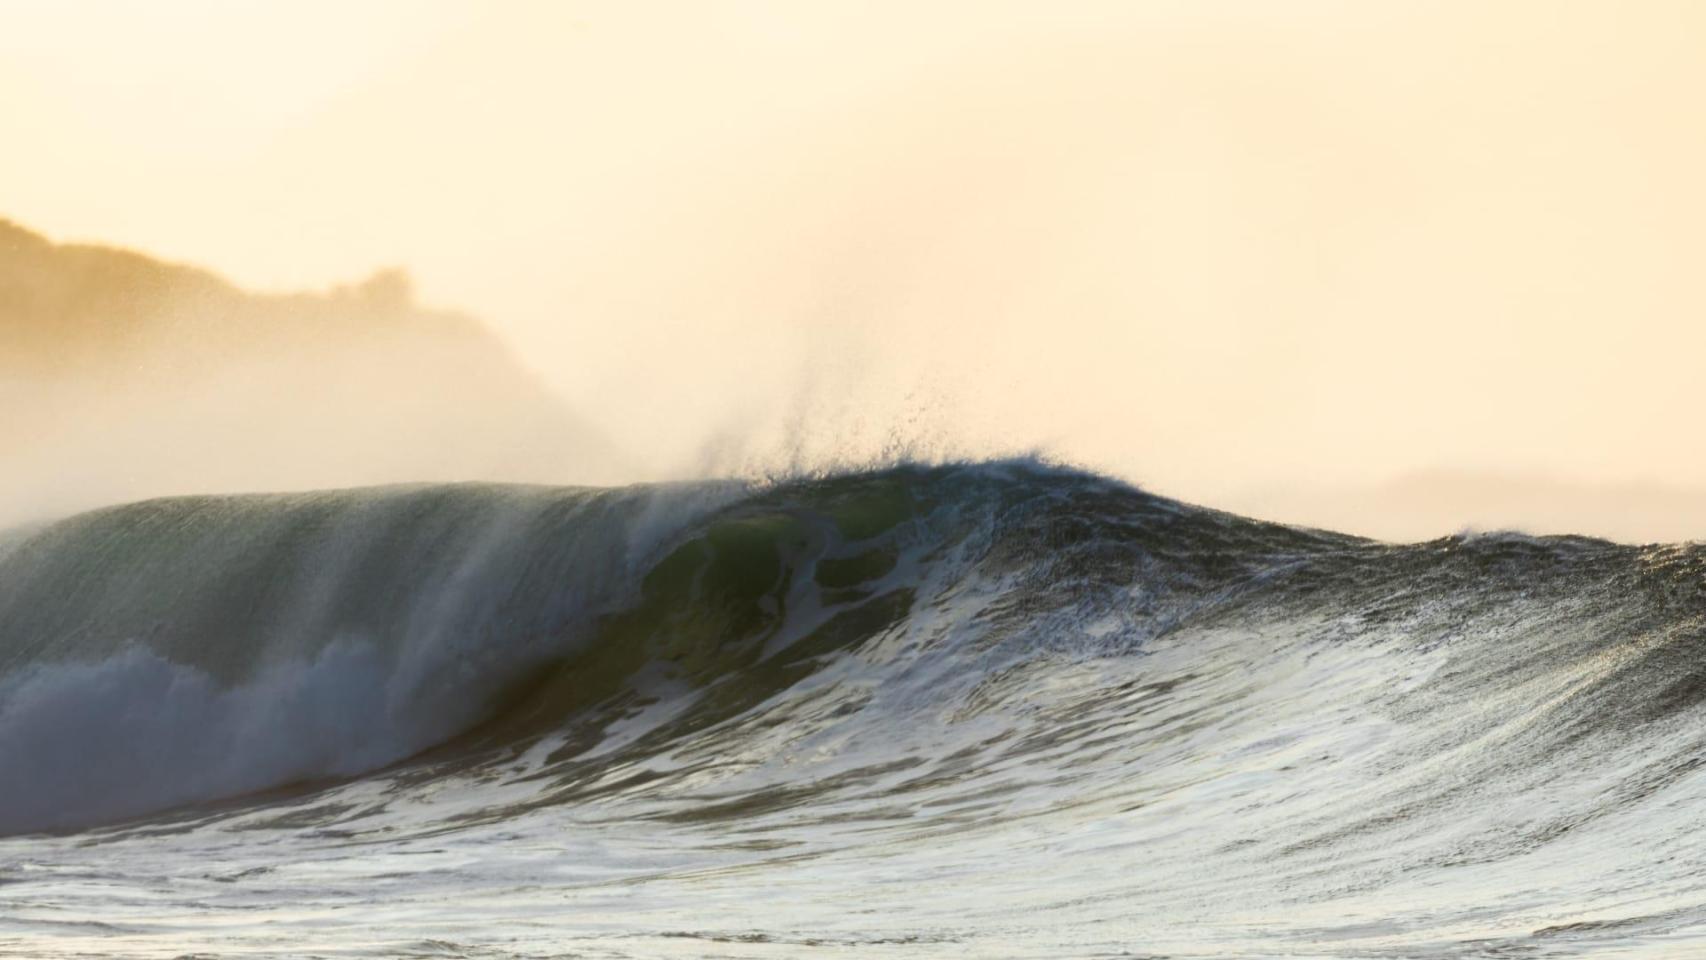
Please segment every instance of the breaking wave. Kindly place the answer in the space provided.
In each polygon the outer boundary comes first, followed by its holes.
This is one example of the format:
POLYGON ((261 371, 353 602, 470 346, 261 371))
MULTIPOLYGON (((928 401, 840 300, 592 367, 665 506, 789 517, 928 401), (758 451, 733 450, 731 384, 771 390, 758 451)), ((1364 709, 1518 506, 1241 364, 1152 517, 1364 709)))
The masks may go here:
MULTIPOLYGON (((591 490, 465 484, 274 496, 170 498, 90 513, 16 536, 0 553, 0 833, 79 830, 101 844, 181 831, 308 830, 376 840, 500 831, 504 837, 545 823, 614 822, 752 842, 748 870, 825 858, 846 883, 851 862, 880 863, 915 879, 933 872, 978 885, 981 906, 938 915, 907 904, 907 942, 1097 945, 1096 930, 1149 930, 1148 944, 1216 942, 1234 952, 1241 916, 1286 905, 1288 920, 1262 936, 1372 956, 1679 935, 1706 919, 1706 891, 1697 879, 1706 820, 1706 550, 1696 545, 1629 547, 1581 538, 1465 535, 1408 546, 1272 525, 1164 500, 1109 479, 1025 461, 904 467, 754 488, 722 483, 591 490), (1011 912, 1039 889, 1051 894, 1048 919, 1025 926, 1011 912)), ((603 876, 682 875, 728 865, 685 839, 667 863, 601 859, 603 876)), ((867 931, 801 906, 791 927, 816 929, 823 944, 860 941, 867 931)), ((739 936, 781 936, 747 915, 739 936)))

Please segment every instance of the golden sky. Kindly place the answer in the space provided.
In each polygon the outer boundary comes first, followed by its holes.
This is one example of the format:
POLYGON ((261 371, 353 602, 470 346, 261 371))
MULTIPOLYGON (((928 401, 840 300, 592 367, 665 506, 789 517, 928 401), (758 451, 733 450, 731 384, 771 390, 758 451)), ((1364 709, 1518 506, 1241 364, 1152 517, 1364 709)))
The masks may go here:
POLYGON ((425 300, 479 313, 571 404, 666 473, 706 457, 706 442, 800 423, 813 442, 875 448, 891 435, 972 453, 1035 445, 1190 498, 1237 505, 1259 490, 1375 483, 1430 469, 1514 473, 1594 483, 1706 484, 1696 419, 1706 404, 1706 106, 1706 5, 1689 2, 1387 2, 1303 0, 1074 3, 224 2, 3 2, 0 12, 0 213, 61 240, 101 240, 204 265, 255 288, 321 287, 397 263, 414 273, 425 300))

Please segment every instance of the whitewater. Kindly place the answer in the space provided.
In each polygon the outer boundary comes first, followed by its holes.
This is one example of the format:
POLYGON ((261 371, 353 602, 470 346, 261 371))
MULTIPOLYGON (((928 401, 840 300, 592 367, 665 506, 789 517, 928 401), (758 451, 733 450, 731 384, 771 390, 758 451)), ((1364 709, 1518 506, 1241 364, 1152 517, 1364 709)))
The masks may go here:
POLYGON ((1266 523, 1168 500, 1105 477, 1027 460, 886 468, 765 484, 705 482, 606 489, 467 484, 148 500, 0 534, 0 955, 27 957, 1157 957, 1485 958, 1706 956, 1706 544, 1630 546, 1583 538, 1470 533, 1406 546, 1266 523))

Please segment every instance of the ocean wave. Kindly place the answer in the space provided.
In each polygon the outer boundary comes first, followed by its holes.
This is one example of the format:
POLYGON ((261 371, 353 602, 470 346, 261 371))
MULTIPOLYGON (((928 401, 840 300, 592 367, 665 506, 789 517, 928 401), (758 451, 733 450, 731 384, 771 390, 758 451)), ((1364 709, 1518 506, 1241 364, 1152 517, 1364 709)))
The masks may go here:
POLYGON ((1615 752, 1622 767, 1593 781, 1609 792, 1654 789, 1686 773, 1705 685, 1701 548, 1630 548, 1587 539, 1486 535, 1399 546, 1251 521, 1158 498, 1106 478, 1020 461, 886 470, 748 488, 719 484, 597 490, 475 485, 153 501, 81 515, 28 533, 0 557, 0 831, 70 829, 297 784, 308 791, 384 769, 397 809, 450 783, 468 785, 453 822, 480 822, 597 798, 640 782, 700 799, 655 812, 676 821, 809 809, 814 816, 870 814, 956 770, 981 781, 1009 769, 1056 785, 1115 776, 1222 775, 1316 752, 1342 761, 1317 789, 1371 806, 1316 818, 1284 805, 1300 844, 1404 833, 1390 818, 1434 823, 1432 854, 1490 843, 1515 849, 1606 811, 1587 793, 1494 842, 1444 823, 1474 795, 1498 810, 1540 779, 1615 752))

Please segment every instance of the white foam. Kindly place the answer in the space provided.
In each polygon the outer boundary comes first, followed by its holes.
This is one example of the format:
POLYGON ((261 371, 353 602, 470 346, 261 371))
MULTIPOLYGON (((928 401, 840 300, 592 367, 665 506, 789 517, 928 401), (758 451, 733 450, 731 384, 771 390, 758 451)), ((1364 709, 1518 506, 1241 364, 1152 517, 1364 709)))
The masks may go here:
POLYGON ((47 665, 0 679, 0 829, 0 833, 23 832, 113 820, 192 801, 225 797, 304 779, 355 774, 399 760, 450 735, 475 719, 478 702, 422 705, 395 681, 396 670, 369 644, 338 641, 310 661, 280 664, 246 684, 226 687, 198 669, 168 661, 138 645, 102 662, 47 665))

